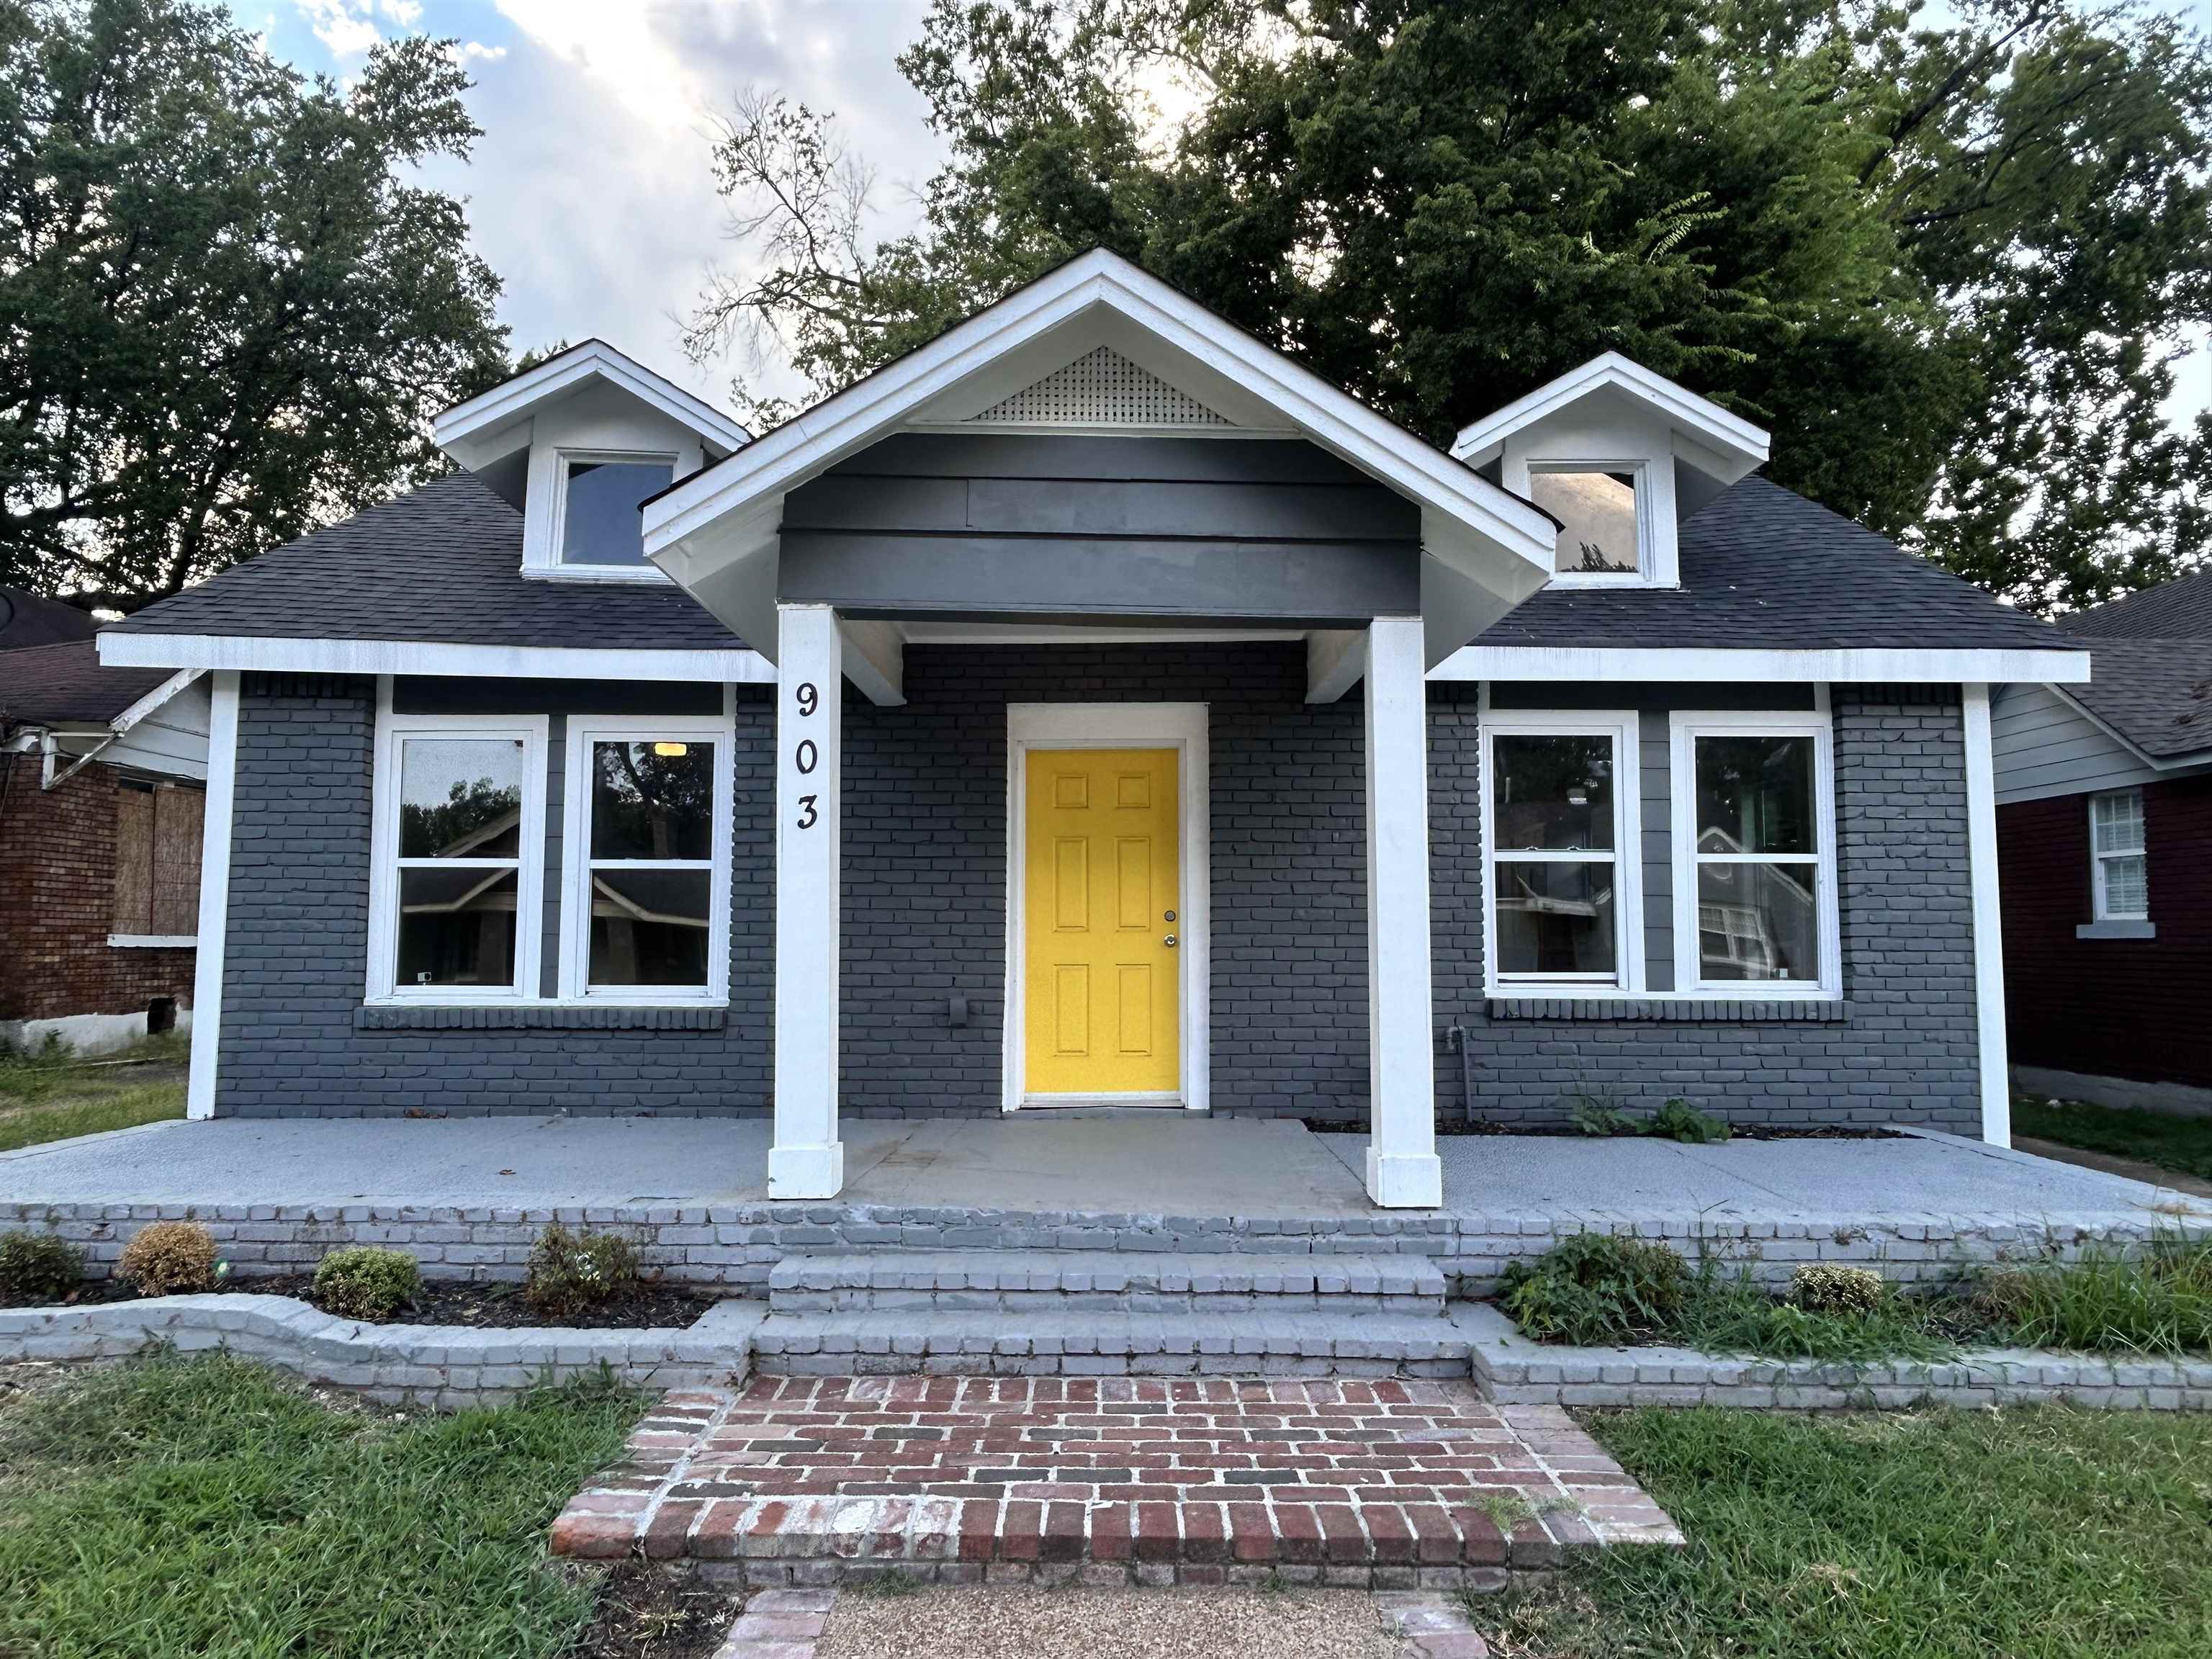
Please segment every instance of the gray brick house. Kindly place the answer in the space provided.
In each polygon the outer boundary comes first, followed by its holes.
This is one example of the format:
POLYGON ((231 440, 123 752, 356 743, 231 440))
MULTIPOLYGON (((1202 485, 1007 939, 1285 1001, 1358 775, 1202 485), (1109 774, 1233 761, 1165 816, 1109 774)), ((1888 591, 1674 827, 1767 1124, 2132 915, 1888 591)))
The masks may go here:
POLYGON ((2087 651, 1760 477, 1768 434, 1690 391, 1607 355, 1432 447, 1123 261, 1081 257, 759 438, 600 343, 568 350, 440 418, 455 474, 241 567, 103 633, 108 663, 209 672, 215 689, 191 1100, 194 1115, 566 1113, 773 1115, 772 1194, 826 1198, 843 1184, 841 1117, 1101 1109, 1292 1116, 1367 1125, 1369 1192, 1389 1206, 1438 1201, 1437 1120, 1554 1122, 1585 1094, 1646 1108, 1678 1095, 1736 1120, 1809 1125, 1907 1121, 2000 1140, 2008 1135, 1988 712, 1991 686, 2085 682, 2087 651))

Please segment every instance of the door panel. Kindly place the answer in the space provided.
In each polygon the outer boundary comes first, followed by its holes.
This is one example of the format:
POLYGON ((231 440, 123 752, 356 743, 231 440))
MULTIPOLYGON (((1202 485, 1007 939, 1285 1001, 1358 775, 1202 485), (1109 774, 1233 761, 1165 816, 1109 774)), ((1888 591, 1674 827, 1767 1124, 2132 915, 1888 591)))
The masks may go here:
POLYGON ((1024 1093, 1030 1095, 1174 1094, 1180 1087, 1180 981, 1178 949, 1165 941, 1181 927, 1167 913, 1179 910, 1178 755, 1173 749, 1031 749, 1026 756, 1024 923, 1024 1093))

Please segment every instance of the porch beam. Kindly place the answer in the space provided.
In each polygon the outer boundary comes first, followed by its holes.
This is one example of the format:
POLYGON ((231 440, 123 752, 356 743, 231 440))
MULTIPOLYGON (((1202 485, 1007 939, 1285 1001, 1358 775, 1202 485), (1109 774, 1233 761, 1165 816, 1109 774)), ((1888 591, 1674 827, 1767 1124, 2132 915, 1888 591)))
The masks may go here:
POLYGON ((878 706, 903 706, 906 701, 902 692, 903 635, 897 623, 886 621, 839 618, 837 625, 841 641, 843 672, 871 702, 878 706))
POLYGON ((1368 636, 1364 630, 1316 630, 1306 636, 1309 687, 1305 699, 1308 704, 1325 704, 1340 701, 1358 682, 1365 670, 1368 636))
POLYGON ((1367 1190, 1372 1201, 1385 1207, 1435 1207, 1441 1204, 1441 1169, 1434 1139, 1435 1090, 1432 1020, 1424 625, 1419 617, 1376 618, 1364 636, 1368 938, 1370 1066, 1370 1139, 1365 1165, 1367 1190))
POLYGON ((836 1196, 842 1187, 842 1152, 838 1127, 842 701, 844 647, 835 613, 828 605, 778 605, 774 1120, 768 1184, 770 1199, 820 1200, 836 1196))

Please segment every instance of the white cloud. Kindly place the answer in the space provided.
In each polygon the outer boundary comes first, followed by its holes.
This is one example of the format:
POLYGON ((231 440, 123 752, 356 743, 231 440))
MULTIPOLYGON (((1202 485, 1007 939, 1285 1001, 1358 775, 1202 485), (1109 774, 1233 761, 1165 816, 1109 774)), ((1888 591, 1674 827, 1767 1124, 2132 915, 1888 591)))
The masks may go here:
POLYGON ((635 118, 660 129, 696 119, 702 112, 701 98, 690 68, 673 51, 659 9, 643 5, 611 5, 602 0, 495 0, 500 13, 539 47, 582 70, 635 118))
POLYGON ((378 0, 378 9, 380 13, 404 29, 412 30, 420 20, 423 8, 418 0, 378 0))
POLYGON ((372 0, 294 0, 295 6, 317 38, 335 57, 344 58, 365 54, 383 39, 372 16, 372 0))

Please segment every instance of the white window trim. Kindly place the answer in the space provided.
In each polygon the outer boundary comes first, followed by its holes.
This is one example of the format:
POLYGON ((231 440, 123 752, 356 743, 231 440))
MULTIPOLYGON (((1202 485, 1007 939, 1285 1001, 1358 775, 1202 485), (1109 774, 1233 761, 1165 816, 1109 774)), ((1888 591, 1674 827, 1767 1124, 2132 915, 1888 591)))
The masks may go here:
MULTIPOLYGON (((1026 1090, 1025 1014, 1026 760, 1028 749, 1158 747, 1177 750, 1180 778, 1182 908, 1177 927, 1182 971, 1180 996, 1180 1100, 1193 1113, 1208 1110, 1210 1079, 1210 948, 1209 707, 1206 703, 1008 704, 1006 947, 1001 1109, 1013 1114, 1025 1104, 1066 1105, 1068 1100, 1029 1095, 1026 1090)), ((1111 1095, 1095 1097, 1108 1102, 1148 1097, 1111 1095)))
POLYGON ((1646 982, 1642 866, 1638 714, 1633 710, 1486 710, 1481 718, 1480 825, 1486 995, 1492 997, 1615 998, 1644 995, 1646 982), (1602 980, 1586 975, 1502 975, 1498 967, 1495 866, 1501 861, 1557 861, 1556 855, 1516 855, 1501 860, 1494 823, 1495 784, 1494 738, 1498 735, 1605 736, 1614 743, 1614 863, 1616 969, 1613 978, 1602 980))
POLYGON ((1675 981, 1680 994, 1735 1000, 1832 1001, 1841 994, 1842 978, 1832 717, 1826 714, 1775 714, 1734 711, 1674 711, 1670 715, 1669 772, 1675 981), (1704 735, 1810 737, 1814 744, 1815 823, 1819 842, 1814 857, 1820 971, 1817 981, 1703 981, 1699 976, 1694 739, 1704 735))
POLYGON ((1633 478, 1638 547, 1637 568, 1627 572, 1555 571, 1547 586, 1555 588, 1611 588, 1676 585, 1672 571, 1662 575, 1658 568, 1659 557, 1653 513, 1653 468, 1646 460, 1573 459, 1530 459, 1525 465, 1531 487, 1535 475, 1568 473, 1626 473, 1633 478))
MULTIPOLYGON (((720 715, 568 717, 565 748, 562 931, 559 995, 562 1004, 576 1006, 696 1006, 727 1005, 728 998, 733 817, 735 726, 733 714, 720 715), (589 837, 591 747, 597 742, 650 742, 687 738, 714 744, 711 841, 708 984, 701 988, 666 986, 592 988, 588 982, 591 915, 589 837)), ((678 860, 647 860, 642 862, 661 866, 678 860)))
POLYGON ((600 447, 556 449, 552 473, 553 483, 545 513, 547 533, 541 560, 525 562, 524 575, 568 581, 665 585, 671 579, 650 562, 638 566, 601 565, 568 562, 562 557, 568 473, 571 464, 668 464, 672 484, 682 476, 683 458, 671 451, 607 449, 600 447))
POLYGON ((371 884, 366 1000, 371 1006, 504 1006, 539 1000, 543 907, 548 719, 545 715, 399 714, 392 711, 389 680, 380 686, 373 799, 371 884), (417 988, 396 983, 398 889, 399 744, 408 736, 520 739, 523 745, 523 799, 520 824, 514 984, 505 988, 483 986, 417 988))
POLYGON ((2093 920, 2096 922, 2147 922, 2149 919, 2148 907, 2148 823, 2140 785, 2125 788, 2095 792, 2088 797, 2089 836, 2093 881, 2093 920), (2106 853, 2100 849, 2097 840, 2097 801, 2130 794, 2137 798, 2136 819, 2143 832, 2142 843, 2131 852, 2106 853), (2106 865, 2111 859, 2132 856, 2143 859, 2145 905, 2142 910, 2123 912, 2111 908, 2107 898, 2106 865))
POLYGON ((106 940, 109 947, 122 949, 185 949, 197 948, 198 934, 172 935, 110 933, 106 940))

